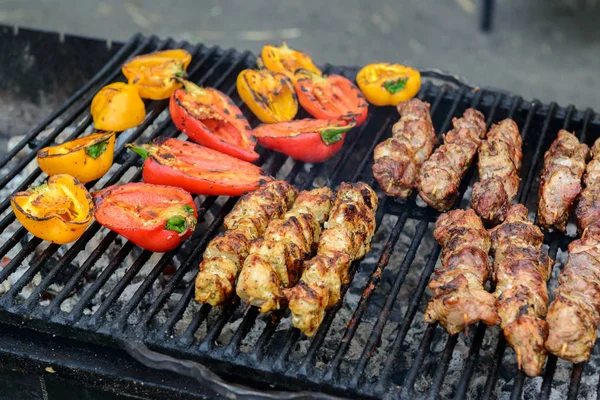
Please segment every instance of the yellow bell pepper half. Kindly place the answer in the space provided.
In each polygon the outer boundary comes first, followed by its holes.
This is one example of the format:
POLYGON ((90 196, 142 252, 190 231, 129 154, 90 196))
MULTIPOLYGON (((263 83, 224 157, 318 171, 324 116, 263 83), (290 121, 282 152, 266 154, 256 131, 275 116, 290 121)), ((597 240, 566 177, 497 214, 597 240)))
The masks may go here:
POLYGON ((191 61, 192 57, 188 52, 182 49, 174 49, 147 54, 136 57, 124 64, 122 71, 129 83, 135 85, 138 89, 139 95, 143 98, 155 100, 159 100, 169 98, 174 91, 182 86, 180 82, 173 78, 185 78, 185 71, 191 61))
POLYGON ((378 63, 376 64, 370 64, 362 68, 358 73, 356 79, 358 85, 362 92, 370 103, 379 106, 395 106, 401 102, 411 99, 418 93, 421 83, 419 71, 409 67, 398 64, 378 63))
POLYGON ((322 73, 315 65, 309 55, 303 52, 289 48, 285 42, 280 46, 265 45, 262 50, 261 56, 264 67, 273 72, 278 72, 285 75, 294 83, 299 78, 294 75, 297 70, 302 69, 311 71, 321 77, 322 73))
POLYGON ((93 212, 93 204, 91 196, 85 187, 77 180, 70 175, 63 174, 50 177, 46 183, 23 192, 19 192, 11 197, 11 205, 16 217, 31 234, 42 239, 58 244, 65 244, 77 240, 83 233, 92 220, 93 212))
POLYGON ((112 165, 115 145, 115 133, 112 132, 94 134, 58 145, 45 148, 37 152, 37 158, 38 164, 41 170, 50 176, 60 174, 68 174, 85 183, 101 178, 109 170, 112 165))
POLYGON ((293 84, 284 74, 270 71, 264 69, 260 70, 247 69, 240 72, 237 78, 237 88, 239 95, 244 102, 261 121, 265 123, 273 123, 293 120, 298 110, 298 103, 293 84))
POLYGON ((91 113, 94 123, 95 129, 99 130, 120 132, 134 127, 140 124, 145 118, 146 113, 144 103, 139 94, 136 87, 122 82, 116 82, 103 87, 94 97, 91 104, 91 113))

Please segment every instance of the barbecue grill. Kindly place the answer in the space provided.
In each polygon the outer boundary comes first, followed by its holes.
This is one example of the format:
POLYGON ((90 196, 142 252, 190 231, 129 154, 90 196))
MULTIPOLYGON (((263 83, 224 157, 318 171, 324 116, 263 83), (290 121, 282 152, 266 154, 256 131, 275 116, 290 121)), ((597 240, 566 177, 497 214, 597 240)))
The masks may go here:
MULTIPOLYGON (((83 75, 90 79, 0 159, 0 250, 0 366, 42 375, 51 373, 110 390, 152 397, 188 398, 238 395, 245 398, 295 398, 330 395, 357 398, 574 398, 590 396, 600 390, 597 350, 588 363, 573 365, 550 355, 542 377, 528 378, 517 369, 516 355, 506 345, 499 327, 474 326, 467 332, 451 337, 440 326, 424 324, 422 315, 431 293, 426 288, 441 251, 431 235, 438 212, 419 203, 414 195, 402 203, 379 193, 380 203, 372 252, 351 268, 352 282, 343 288, 343 300, 327 312, 325 320, 313 338, 304 337, 292 326, 288 310, 264 315, 234 299, 221 310, 198 304, 193 300, 194 279, 205 245, 215 235, 237 199, 196 196, 200 220, 195 233, 180 249, 161 255, 142 250, 94 222, 77 242, 67 246, 52 245, 28 234, 10 211, 8 195, 45 180, 34 159, 37 149, 91 133, 90 100, 101 86, 124 79, 119 72, 123 62, 131 57, 161 49, 183 47, 193 54, 188 76, 198 84, 218 88, 233 98, 254 126, 259 123, 236 95, 235 78, 242 69, 256 66, 253 54, 138 35, 121 44, 1 27, 0 40, 14 50, 28 45, 53 57, 71 57, 87 47, 96 57, 82 59, 76 77, 65 77, 64 88, 83 75), (137 364, 126 352, 147 366, 137 364), (294 395, 283 391, 304 391, 294 395)), ((589 145, 600 135, 600 116, 591 111, 532 101, 495 89, 471 87, 458 77, 431 70, 423 72, 424 82, 417 97, 429 102, 437 134, 448 131, 453 118, 471 106, 484 112, 488 125, 510 116, 517 122, 524 140, 522 178, 518 199, 535 216, 541 159, 560 128, 570 129, 589 145)), ((394 107, 371 108, 368 122, 349 133, 342 152, 319 166, 301 163, 261 148, 259 162, 267 172, 302 189, 327 184, 334 188, 342 181, 364 181, 374 186, 371 169, 374 146, 391 135, 391 125, 399 118, 394 107)), ((147 102, 148 118, 138 127, 120 134, 111 171, 103 178, 86 186, 92 189, 141 178, 139 157, 123 149, 126 142, 144 143, 157 136, 180 136, 168 117, 167 101, 147 102)), ((574 226, 569 227, 570 235, 547 234, 545 240, 550 256, 558 259, 548 286, 553 290, 566 257, 566 246, 575 237, 574 226)), ((471 171, 463 181, 459 207, 467 207, 474 175, 471 171)), ((322 70, 354 79, 357 69, 325 65, 322 70)), ((8 89, 31 90, 18 85, 23 76, 6 74, 8 89)), ((45 85, 44 90, 55 90, 57 86, 45 85)))

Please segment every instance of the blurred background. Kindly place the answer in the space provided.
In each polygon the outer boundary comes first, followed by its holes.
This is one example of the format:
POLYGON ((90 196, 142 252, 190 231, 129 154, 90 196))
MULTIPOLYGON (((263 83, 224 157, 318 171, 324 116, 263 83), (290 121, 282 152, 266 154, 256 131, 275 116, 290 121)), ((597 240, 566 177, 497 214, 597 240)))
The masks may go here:
POLYGON ((497 0, 491 33, 482 33, 479 29, 480 0, 258 0, 0 0, 0 23, 124 41, 137 32, 190 41, 259 51, 264 43, 285 40, 293 47, 309 52, 317 62, 350 65, 359 65, 376 61, 402 62, 421 68, 440 68, 463 76, 472 84, 492 86, 522 95, 525 99, 556 100, 562 105, 573 104, 579 107, 598 107, 596 93, 600 87, 598 72, 600 65, 600 38, 598 31, 600 0, 497 0))

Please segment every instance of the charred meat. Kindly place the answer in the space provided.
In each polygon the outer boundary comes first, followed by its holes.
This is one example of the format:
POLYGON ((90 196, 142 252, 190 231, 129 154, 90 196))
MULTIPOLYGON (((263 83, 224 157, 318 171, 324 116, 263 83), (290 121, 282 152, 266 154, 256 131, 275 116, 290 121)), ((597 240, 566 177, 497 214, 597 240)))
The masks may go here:
POLYGON ((421 166, 429 157, 437 144, 437 140, 429 110, 431 105, 414 98, 398 104, 397 109, 402 118, 392 126, 392 137, 379 144, 375 149, 374 154, 373 175, 386 195, 402 198, 407 198, 415 187, 417 174, 421 166))
POLYGON ((586 227, 590 225, 596 221, 600 221, 600 138, 592 146, 591 152, 592 160, 587 164, 586 171, 583 181, 586 188, 582 191, 577 204, 575 212, 579 232, 582 233, 586 227))

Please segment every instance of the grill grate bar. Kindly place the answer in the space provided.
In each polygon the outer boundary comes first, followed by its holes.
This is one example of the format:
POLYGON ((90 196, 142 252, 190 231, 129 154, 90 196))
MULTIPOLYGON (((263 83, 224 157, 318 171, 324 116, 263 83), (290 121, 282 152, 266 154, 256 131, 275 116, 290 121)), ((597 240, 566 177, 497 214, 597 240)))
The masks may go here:
POLYGON ((428 351, 438 324, 436 323, 432 324, 428 324, 417 352, 413 360, 412 365, 405 378, 403 384, 403 390, 408 396, 408 398, 415 398, 414 386, 418 373, 428 351))
POLYGON ((583 370, 587 362, 575 364, 573 366, 567 397, 568 400, 577 400, 579 388, 583 370))
POLYGON ((430 389, 429 399, 436 399, 440 397, 439 393, 443 382, 445 378, 453 352, 458 340, 459 335, 448 336, 447 342, 443 352, 439 363, 434 376, 434 380, 432 385, 430 389))

